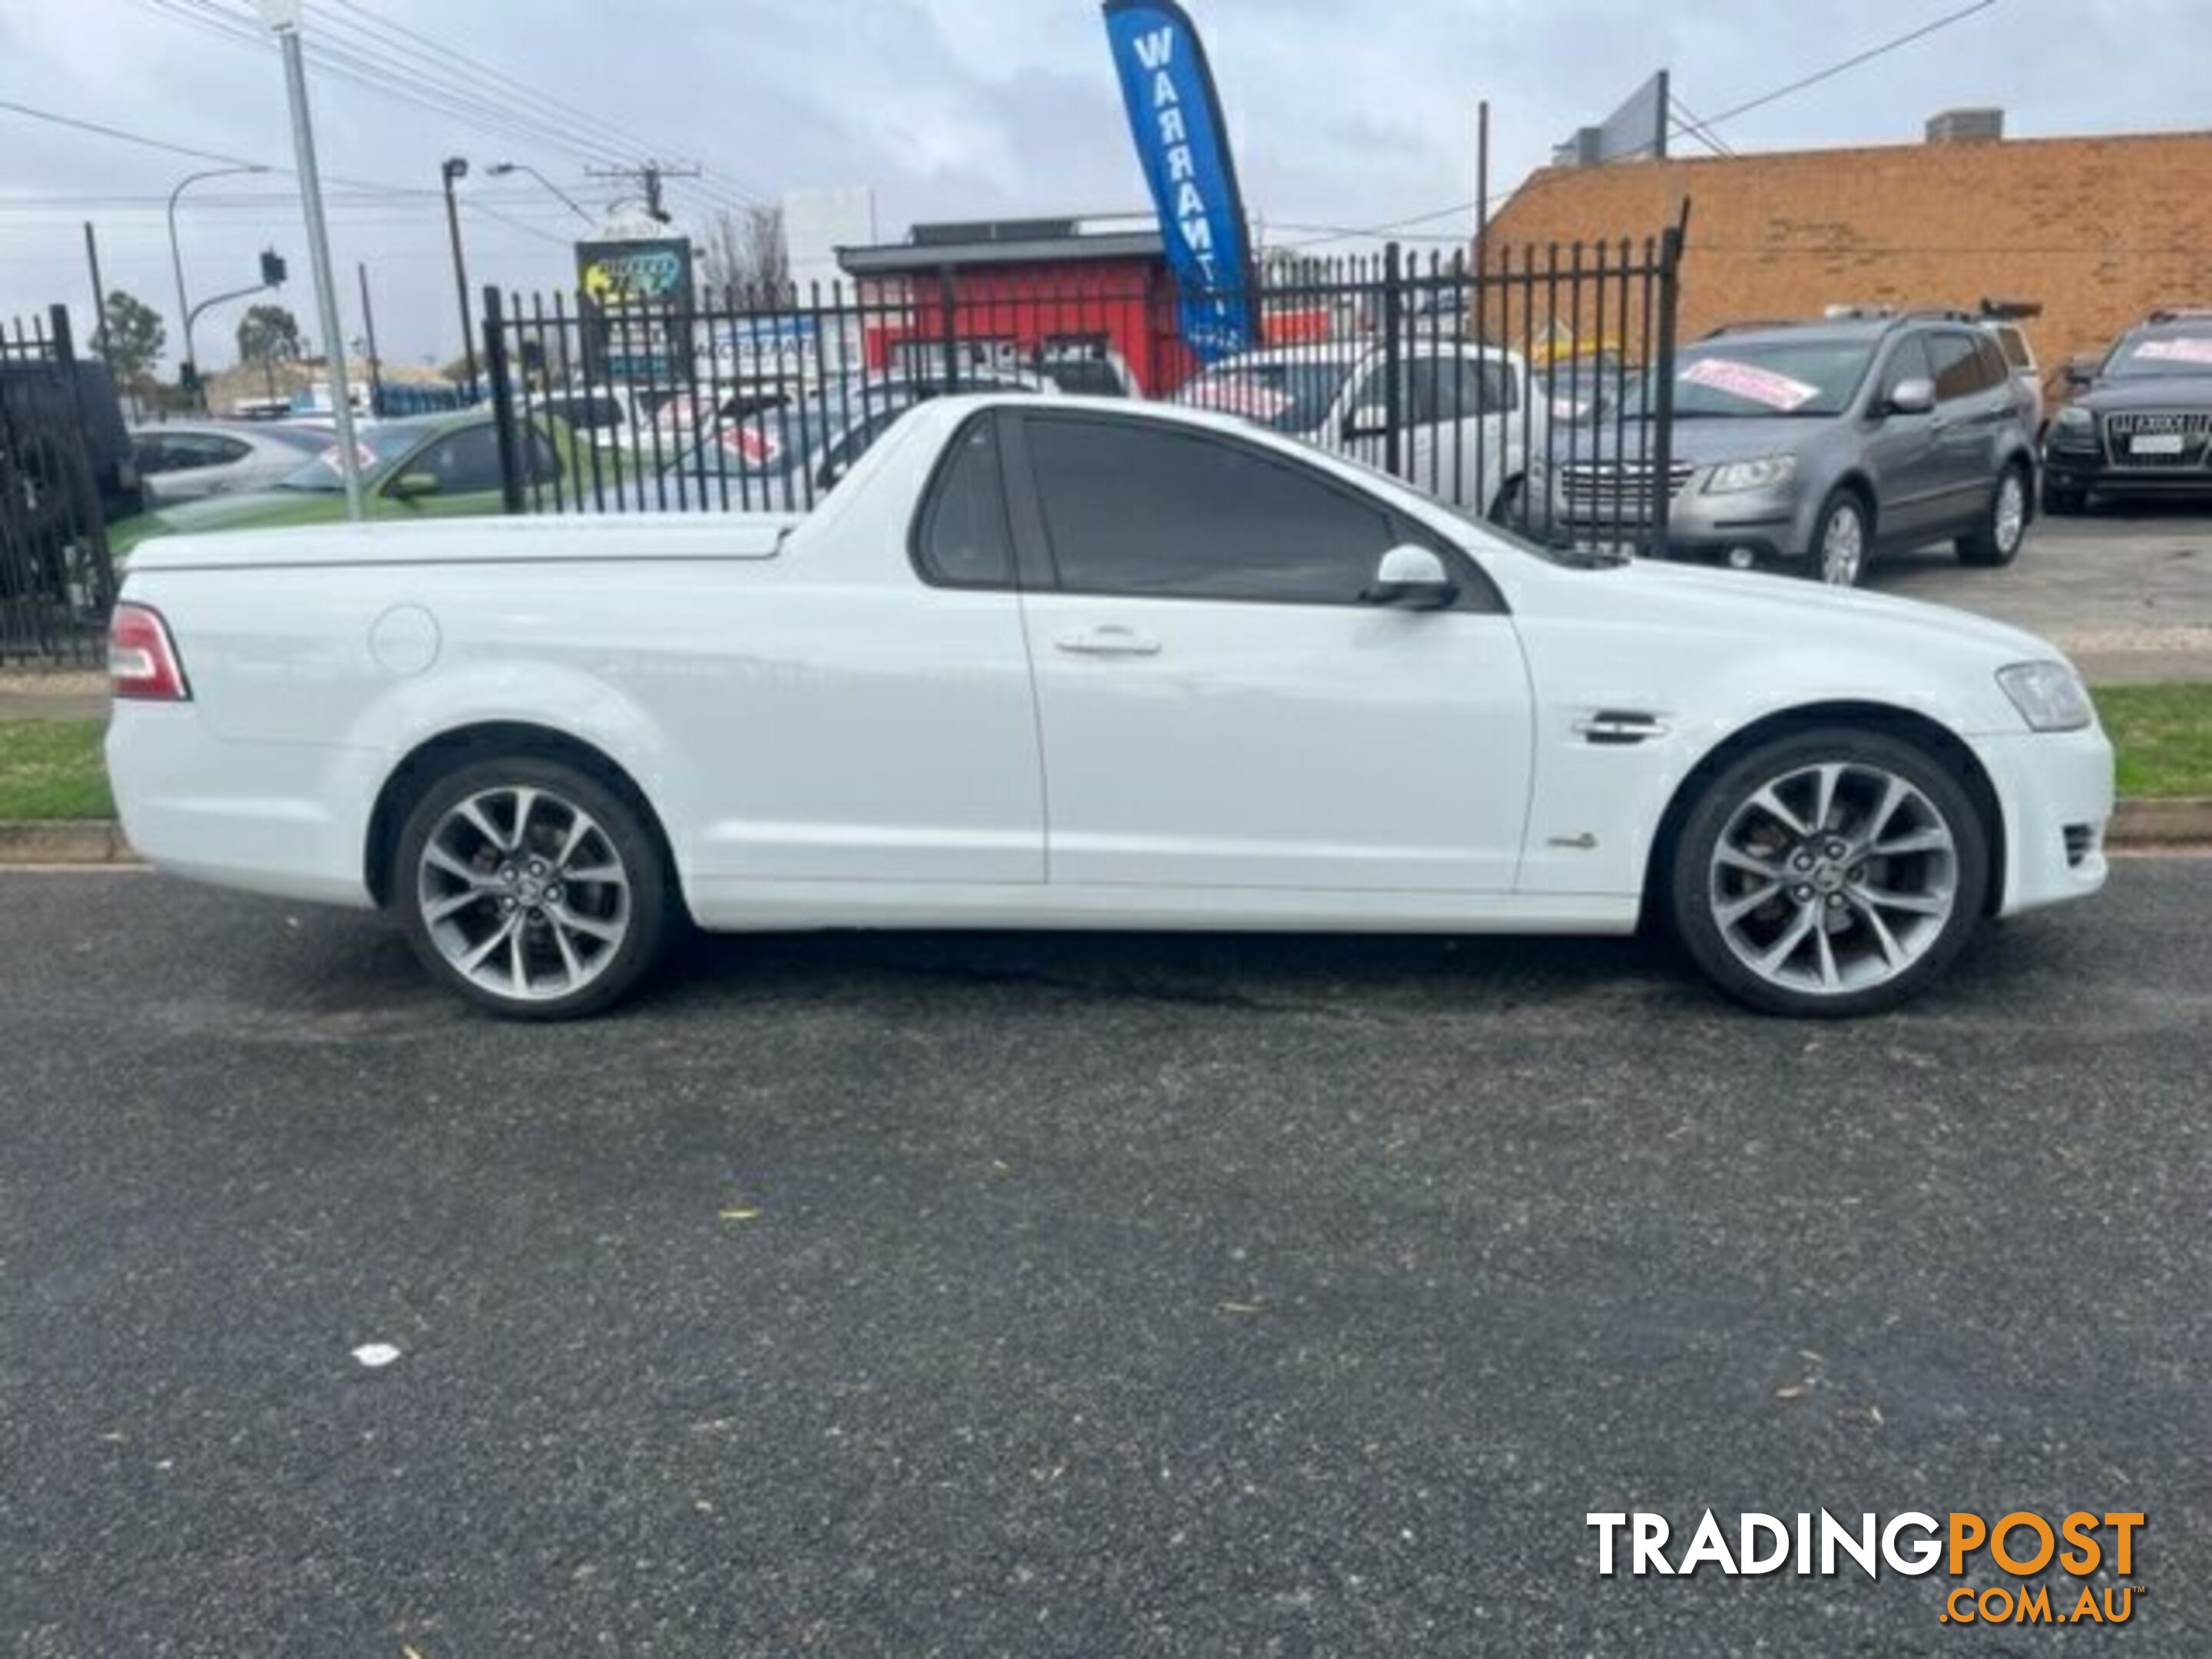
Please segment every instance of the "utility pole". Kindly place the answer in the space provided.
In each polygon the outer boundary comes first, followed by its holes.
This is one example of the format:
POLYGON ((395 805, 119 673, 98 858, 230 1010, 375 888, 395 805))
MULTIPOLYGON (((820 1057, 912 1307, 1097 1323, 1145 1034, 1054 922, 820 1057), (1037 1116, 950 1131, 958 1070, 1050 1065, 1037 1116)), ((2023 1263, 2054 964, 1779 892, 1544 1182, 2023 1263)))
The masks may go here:
POLYGON ((380 375, 380 361, 377 343, 366 262, 356 264, 364 325, 364 333, 370 391, 370 413, 373 418, 381 414, 383 399, 380 375))
POLYGON ((587 169, 586 176, 597 179, 635 183, 641 193, 650 216, 665 223, 670 219, 664 204, 663 185, 667 179, 692 179, 701 176, 701 169, 696 167, 670 167, 650 159, 638 167, 587 169))
POLYGON ((1478 276, 1486 272, 1486 250, 1489 218, 1490 105, 1487 98, 1480 101, 1478 112, 1475 259, 1478 276))
POLYGON ((94 344, 104 365, 108 368, 112 378, 113 367, 106 322, 106 301, 93 222, 88 219, 82 225, 94 306, 94 344))
POLYGON ((467 175, 470 163, 463 157, 449 157, 441 165, 441 174, 466 368, 468 402, 474 403, 477 395, 477 368, 473 340, 472 318, 468 298, 469 292, 454 188, 456 180, 467 175))
POLYGON ((314 276, 339 453, 338 465, 344 487, 349 520, 358 521, 363 517, 359 458, 344 359, 345 346, 337 301, 299 30, 303 0, 255 0, 264 22, 276 34, 283 56, 295 153, 295 163, 314 276))

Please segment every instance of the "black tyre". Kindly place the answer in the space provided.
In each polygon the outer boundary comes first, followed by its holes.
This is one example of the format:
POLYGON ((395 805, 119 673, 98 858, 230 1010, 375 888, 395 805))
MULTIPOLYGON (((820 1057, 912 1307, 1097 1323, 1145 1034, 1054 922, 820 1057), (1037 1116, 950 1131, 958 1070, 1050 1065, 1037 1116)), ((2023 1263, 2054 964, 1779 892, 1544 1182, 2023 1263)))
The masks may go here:
POLYGON ((1525 482, 1520 476, 1508 479, 1501 485, 1491 505, 1487 516, 1491 521, 1505 528, 1518 531, 1525 528, 1527 520, 1525 482))
POLYGON ((1830 495, 1815 522, 1808 575, 1825 584, 1848 587, 1861 582, 1872 559, 1872 524, 1863 499, 1854 490, 1841 488, 1830 495))
POLYGON ((388 890, 410 942, 434 978, 478 1006, 511 1018, 559 1020, 593 1014, 611 1006, 641 982, 661 954, 678 908, 660 844, 638 810, 601 779, 566 762, 526 755, 471 763, 434 780, 415 803, 398 836, 388 890))
POLYGON ((1763 1012, 1839 1018, 1886 1010, 1915 995, 1948 965, 1978 924, 1990 878, 1987 831, 1967 792, 1946 763, 1916 744, 1876 731, 1826 726, 1783 737, 1749 751, 1712 777, 1692 804, 1663 875, 1669 923, 1694 963, 1726 994, 1763 1012))
POLYGON ((1980 522, 1973 531, 1956 540, 1956 551, 1962 562, 1973 567, 1995 568, 2010 564, 2017 556, 2023 541, 2028 520, 2031 483, 2027 467, 2015 463, 2008 466, 1993 487, 1980 522))

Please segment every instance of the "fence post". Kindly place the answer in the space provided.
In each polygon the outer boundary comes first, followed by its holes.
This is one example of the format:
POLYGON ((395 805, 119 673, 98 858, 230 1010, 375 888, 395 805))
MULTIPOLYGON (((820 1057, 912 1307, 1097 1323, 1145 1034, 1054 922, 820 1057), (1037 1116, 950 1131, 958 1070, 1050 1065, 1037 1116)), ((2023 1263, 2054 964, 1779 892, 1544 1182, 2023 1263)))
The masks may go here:
POLYGON ((955 336, 957 319, 951 266, 940 266, 938 274, 938 291, 942 349, 946 394, 957 393, 958 387, 958 353, 955 336))
POLYGON ((64 380, 69 406, 74 413, 72 469, 75 473, 73 494, 82 514, 86 550, 90 563, 94 607, 104 614, 113 600, 114 582, 106 524, 102 485, 94 462, 91 415, 86 405, 82 377, 78 374, 70 315, 65 305, 56 303, 50 307, 53 361, 64 380))
POLYGON ((1395 477, 1400 474, 1402 453, 1401 431, 1402 422, 1400 335, 1402 307, 1401 245, 1395 241, 1387 242, 1384 252, 1382 308, 1382 335, 1386 419, 1385 470, 1395 477))
POLYGON ((483 361, 492 394, 495 434, 501 478, 502 512, 519 515, 524 509, 524 484, 521 448, 515 423, 515 408, 501 292, 495 284, 483 287, 483 361))
POLYGON ((1676 222, 1665 228, 1661 238, 1656 349, 1651 372, 1656 375, 1651 487, 1653 490, 1651 556, 1669 557, 1674 406, 1674 368, 1677 342, 1679 271, 1690 207, 1686 198, 1676 222))

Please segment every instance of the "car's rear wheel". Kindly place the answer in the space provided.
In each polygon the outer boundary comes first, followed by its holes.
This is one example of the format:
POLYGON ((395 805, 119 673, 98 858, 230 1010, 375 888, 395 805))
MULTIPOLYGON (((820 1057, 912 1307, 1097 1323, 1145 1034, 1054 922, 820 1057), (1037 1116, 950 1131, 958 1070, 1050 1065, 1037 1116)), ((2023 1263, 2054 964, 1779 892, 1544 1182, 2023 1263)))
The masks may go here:
POLYGON ((2016 464, 2008 466, 1997 482, 1981 523, 1968 535, 1960 538, 1955 544, 1959 558, 1968 565, 1988 568, 2008 565, 2016 557, 2024 538, 2028 517, 2029 481, 2026 468, 2016 464))
POLYGON ((436 779, 415 803, 398 838, 390 888, 410 942, 434 978, 480 1006, 520 1019, 558 1020, 599 1012, 623 997, 650 970, 665 942, 674 908, 671 878, 659 842, 636 808, 605 782, 574 765, 547 757, 520 756, 470 763, 436 779))
POLYGON ((1673 928, 1696 963, 1728 995, 1765 1012, 1841 1018, 1886 1009, 1915 994, 1951 961, 1978 926, 1989 875, 1988 835, 1971 798, 1949 768, 1920 747, 1885 734, 1839 727, 1810 730, 1763 744, 1722 770, 1697 799, 1674 843, 1667 896, 1673 928))
POLYGON ((1524 479, 1517 476, 1508 479, 1501 485, 1492 503, 1487 515, 1491 521, 1508 529, 1518 531, 1525 528, 1527 519, 1525 485, 1524 479))
POLYGON ((1865 573, 1869 554, 1869 526, 1867 511, 1859 495, 1848 489, 1841 489, 1828 498, 1816 523, 1813 539, 1811 574, 1825 584, 1846 587, 1857 586, 1865 573))

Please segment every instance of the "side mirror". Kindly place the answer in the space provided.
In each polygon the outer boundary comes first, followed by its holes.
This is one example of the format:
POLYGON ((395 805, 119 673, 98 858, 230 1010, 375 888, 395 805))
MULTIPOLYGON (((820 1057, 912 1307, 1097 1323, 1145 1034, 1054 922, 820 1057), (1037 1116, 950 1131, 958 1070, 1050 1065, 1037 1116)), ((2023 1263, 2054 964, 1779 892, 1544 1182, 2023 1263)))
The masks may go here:
POLYGON ((435 474, 420 471, 404 472, 395 478, 390 487, 388 493, 396 499, 409 500, 439 494, 441 489, 441 482, 435 474))
POLYGON ((1380 559, 1373 581, 1361 596, 1365 603, 1413 610, 1431 610, 1449 607, 1458 596, 1458 588, 1451 580, 1442 559, 1429 548, 1407 544, 1390 548, 1380 559))
POLYGON ((1925 414, 1934 410, 1936 401, 1934 382, 1924 377, 1911 377, 1899 382, 1888 396, 1886 413, 1911 415, 1925 414))
POLYGON ((1341 434, 1346 440, 1387 437, 1389 428, 1387 406, 1377 404, 1358 405, 1346 416, 1341 434))
POLYGON ((2064 383, 2069 389, 2079 390, 2086 389, 2094 384, 2101 360, 2093 355, 2082 355, 2069 358, 2063 371, 2064 383))

